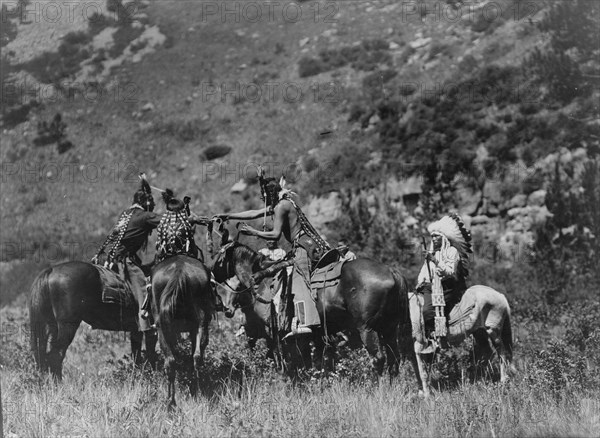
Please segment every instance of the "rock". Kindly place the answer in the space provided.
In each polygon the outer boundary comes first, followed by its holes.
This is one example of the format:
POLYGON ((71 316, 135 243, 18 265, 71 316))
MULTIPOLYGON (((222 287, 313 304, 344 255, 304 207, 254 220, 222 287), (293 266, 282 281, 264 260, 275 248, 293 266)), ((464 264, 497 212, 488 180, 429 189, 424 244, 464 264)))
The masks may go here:
POLYGON ((408 227, 413 227, 418 225, 419 223, 419 221, 415 218, 413 216, 409 216, 404 220, 404 224, 408 227))
POLYGON ((383 158, 383 154, 379 151, 374 151, 370 153, 370 160, 363 166, 367 169, 371 169, 374 168, 379 167, 383 158))
POLYGON ((187 98, 186 96, 185 102, 188 106, 189 105, 193 102, 193 98, 190 96, 188 96, 187 98))
POLYGON ((236 194, 242 193, 242 192, 246 190, 248 186, 247 182, 243 179, 241 179, 231 187, 230 192, 236 194))
POLYGON ((246 32, 242 29, 237 29, 235 32, 236 35, 240 37, 241 37, 245 36, 246 32))
POLYGON ((148 103, 144 105, 141 109, 142 112, 147 112, 152 111, 156 108, 155 107, 152 103, 148 102, 148 103))
POLYGON ((307 206, 306 213, 314 227, 318 229, 335 220, 341 215, 342 202, 338 192, 330 192, 328 196, 326 197, 313 198, 307 206))
POLYGON ((490 222, 490 218, 488 216, 482 215, 478 215, 471 218, 471 225, 479 225, 486 224, 490 222))
POLYGON ((392 41, 392 42, 389 43, 389 49, 392 50, 398 50, 400 47, 400 45, 392 41))
POLYGON ((322 34, 323 37, 327 37, 327 38, 331 37, 337 33, 337 29, 329 29, 325 31, 322 34))
POLYGON ((186 169, 187 167, 187 163, 181 163, 181 164, 177 166, 177 170, 180 172, 186 169))
POLYGON ((544 205, 546 196, 546 190, 541 189, 533 192, 529 195, 527 201, 527 205, 540 207, 544 205))
POLYGON ((478 206, 481 199, 481 191, 473 188, 465 184, 461 184, 461 186, 458 186, 455 192, 455 200, 458 212, 462 215, 469 215, 474 214, 478 206))
POLYGON ((369 120, 369 125, 377 125, 381 120, 377 114, 372 115, 369 120))
POLYGON ((514 196, 507 202, 506 206, 510 209, 513 209, 519 207, 525 207, 527 204, 527 195, 523 194, 518 194, 514 196))
POLYGON ((432 38, 428 37, 424 38, 418 38, 408 44, 414 49, 418 49, 419 48, 424 47, 429 44, 432 40, 432 38))
POLYGON ((238 68, 242 70, 246 68, 247 68, 247 64, 243 63, 245 64, 241 64, 238 68))
POLYGON ((256 32, 252 34, 251 37, 251 38, 256 39, 260 37, 260 34, 257 32, 256 32))
POLYGON ((299 46, 302 47, 306 45, 310 40, 310 39, 311 38, 307 37, 302 39, 299 41, 299 46))

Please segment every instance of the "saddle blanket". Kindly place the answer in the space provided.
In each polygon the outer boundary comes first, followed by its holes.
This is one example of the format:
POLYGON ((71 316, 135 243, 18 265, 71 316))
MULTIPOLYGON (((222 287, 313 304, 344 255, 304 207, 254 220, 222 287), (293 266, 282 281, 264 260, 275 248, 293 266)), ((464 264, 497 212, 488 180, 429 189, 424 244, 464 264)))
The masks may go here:
POLYGON ((344 261, 337 261, 321 268, 316 269, 311 275, 310 280, 311 292, 313 296, 313 300, 317 298, 317 294, 321 291, 337 287, 341 278, 341 271, 344 261))
POLYGON ((116 304, 123 307, 137 308, 137 304, 133 295, 130 285, 115 272, 100 265, 95 265, 100 275, 100 278, 103 286, 102 295, 102 302, 108 304, 116 304))

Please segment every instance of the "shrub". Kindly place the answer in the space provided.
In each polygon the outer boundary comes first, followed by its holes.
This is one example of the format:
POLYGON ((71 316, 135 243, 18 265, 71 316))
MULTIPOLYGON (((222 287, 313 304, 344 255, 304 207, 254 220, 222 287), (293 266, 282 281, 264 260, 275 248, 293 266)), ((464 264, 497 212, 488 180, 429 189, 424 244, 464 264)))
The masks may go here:
POLYGON ((316 75, 328 70, 326 67, 320 60, 313 58, 308 57, 304 57, 300 59, 298 66, 299 70, 299 78, 307 77, 316 75))
POLYGON ((548 392, 557 399, 564 397, 566 390, 575 390, 582 389, 586 383, 585 362, 581 356, 574 356, 569 350, 566 344, 562 341, 553 340, 549 343, 549 347, 545 350, 537 352, 526 379, 529 385, 535 390, 542 392, 548 392))
POLYGON ((220 158, 227 155, 231 152, 232 148, 230 146, 223 144, 219 144, 218 145, 214 145, 204 148, 203 155, 208 161, 220 158))

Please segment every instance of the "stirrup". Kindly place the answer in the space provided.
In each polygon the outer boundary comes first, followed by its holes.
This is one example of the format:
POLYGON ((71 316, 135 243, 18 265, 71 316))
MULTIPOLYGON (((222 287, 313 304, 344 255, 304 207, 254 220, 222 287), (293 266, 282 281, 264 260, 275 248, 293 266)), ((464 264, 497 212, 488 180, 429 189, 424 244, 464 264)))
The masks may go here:
POLYGON ((148 310, 144 309, 142 309, 139 313, 139 315, 142 319, 147 320, 149 318, 149 314, 148 310))

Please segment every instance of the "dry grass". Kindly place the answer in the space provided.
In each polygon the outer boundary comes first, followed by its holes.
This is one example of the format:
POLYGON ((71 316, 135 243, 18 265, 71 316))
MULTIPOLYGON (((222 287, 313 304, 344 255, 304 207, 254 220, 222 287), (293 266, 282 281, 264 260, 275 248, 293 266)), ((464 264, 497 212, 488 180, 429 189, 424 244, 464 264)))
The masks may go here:
POLYGON ((192 399, 183 378, 178 379, 178 407, 172 412, 167 410, 166 377, 160 372, 141 371, 132 367, 127 357, 128 341, 120 334, 81 329, 67 355, 64 382, 57 384, 35 373, 27 345, 26 313, 23 308, 2 308, 3 325, 1 382, 5 433, 10 436, 164 436, 431 436, 596 436, 600 426, 600 404, 597 393, 566 388, 560 397, 527 385, 533 374, 525 368, 508 384, 503 386, 487 381, 459 383, 454 389, 435 392, 430 399, 420 398, 408 363, 402 367, 400 378, 390 383, 387 378, 377 380, 359 368, 367 363, 362 352, 353 358, 353 362, 342 361, 340 368, 353 371, 326 378, 307 378, 295 384, 283 378, 262 360, 263 350, 252 354, 243 349, 242 342, 232 336, 233 325, 226 321, 213 324, 202 387, 204 394, 192 399))

